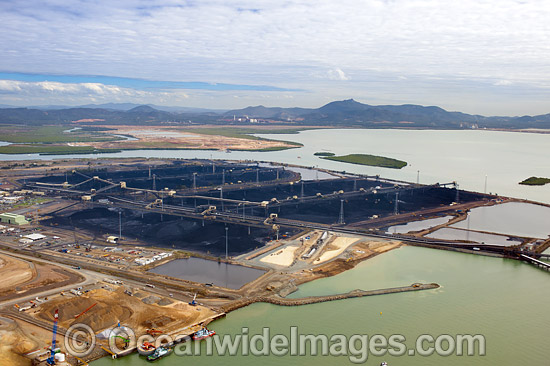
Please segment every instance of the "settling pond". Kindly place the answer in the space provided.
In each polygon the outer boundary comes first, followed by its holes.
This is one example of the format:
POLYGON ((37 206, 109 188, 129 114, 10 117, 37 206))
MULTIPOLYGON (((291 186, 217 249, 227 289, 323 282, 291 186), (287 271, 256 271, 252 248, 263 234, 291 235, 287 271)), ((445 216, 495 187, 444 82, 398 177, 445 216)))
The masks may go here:
POLYGON ((436 218, 423 220, 409 222, 406 224, 397 225, 388 227, 386 231, 387 234, 400 233, 400 234, 407 233, 415 231, 420 231, 428 229, 448 222, 454 216, 447 216, 443 217, 436 218))
POLYGON ((451 225, 451 227, 471 230, 475 230, 514 236, 539 238, 544 239, 548 238, 550 231, 550 208, 545 206, 518 202, 511 202, 493 206, 473 208, 469 213, 468 219, 451 225))
POLYGON ((154 273, 191 281, 199 283, 211 283, 217 286, 233 289, 238 289, 247 283, 252 281, 264 274, 265 271, 253 268, 219 262, 200 258, 190 257, 191 258, 173 260, 160 266, 154 268, 149 271, 154 273))

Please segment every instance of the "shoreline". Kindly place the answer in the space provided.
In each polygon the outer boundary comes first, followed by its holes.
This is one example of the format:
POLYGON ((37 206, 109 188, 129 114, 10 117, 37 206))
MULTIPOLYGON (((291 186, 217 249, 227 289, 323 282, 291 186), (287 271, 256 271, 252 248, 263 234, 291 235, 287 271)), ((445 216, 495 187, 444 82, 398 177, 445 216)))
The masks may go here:
MULTIPOLYGON (((382 129, 393 130, 424 131, 486 131, 539 134, 550 134, 550 129, 498 128, 457 129, 449 128, 411 128, 399 126, 393 127, 324 126, 292 126, 284 125, 262 126, 232 125, 205 125, 192 128, 188 126, 172 126, 168 128, 164 126, 146 126, 146 128, 164 130, 162 129, 179 130, 183 133, 188 132, 194 134, 203 139, 220 139, 217 145, 209 147, 203 146, 187 146, 177 147, 139 146, 135 147, 127 146, 116 146, 100 147, 106 144, 110 145, 117 142, 128 143, 128 140, 112 141, 98 141, 70 143, 60 143, 61 149, 89 147, 89 150, 79 151, 39 152, 33 151, 38 147, 53 148, 51 143, 36 143, 28 144, 31 149, 14 152, 0 153, 0 158, 4 155, 15 155, 36 154, 40 156, 66 156, 87 154, 88 155, 105 155, 130 151, 144 151, 148 150, 159 151, 165 150, 169 151, 205 151, 248 152, 268 152, 289 150, 304 147, 301 143, 296 142, 265 138, 254 136, 260 134, 297 134, 303 131, 314 130, 332 130, 336 129, 349 130, 378 130, 382 129), (264 143, 275 146, 249 147, 229 147, 221 140, 232 140, 244 140, 250 142, 264 143), (204 129, 221 130, 220 134, 213 133, 209 134, 201 134, 193 131, 193 129, 204 129), (238 136, 231 136, 224 130, 245 130, 247 129, 254 130, 249 132, 244 131, 238 136), (293 130, 288 132, 284 129, 293 130)), ((4 147, 14 145, 16 147, 28 145, 24 143, 10 143, 4 147)), ((118 128, 122 127, 116 125, 103 125, 100 127, 118 128)), ((156 142, 149 142, 146 137, 141 143, 154 144, 156 142)), ((124 125, 124 128, 136 128, 139 126, 124 125)), ((164 143, 174 143, 166 140, 164 143)))

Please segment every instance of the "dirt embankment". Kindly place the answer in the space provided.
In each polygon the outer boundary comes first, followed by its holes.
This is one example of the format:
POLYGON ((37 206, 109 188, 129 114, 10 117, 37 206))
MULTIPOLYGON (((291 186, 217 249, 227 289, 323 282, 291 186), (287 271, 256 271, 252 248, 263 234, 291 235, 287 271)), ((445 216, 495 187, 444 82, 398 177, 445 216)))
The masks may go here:
POLYGON ((141 126, 116 126, 106 125, 101 127, 105 127, 111 129, 110 133, 117 135, 133 136, 130 140, 124 139, 112 141, 73 143, 73 145, 90 146, 97 148, 143 149, 153 148, 154 149, 196 149, 219 150, 256 150, 274 148, 286 148, 295 146, 281 141, 225 136, 221 133, 217 135, 213 133, 201 134, 200 131, 195 132, 189 129, 181 129, 174 127, 150 126, 145 129, 141 126))
POLYGON ((26 366, 31 365, 31 360, 22 356, 22 354, 35 350, 41 345, 39 338, 45 336, 38 330, 29 328, 28 331, 24 331, 17 322, 11 319, 0 317, 0 366, 26 366), (40 335, 36 333, 41 333, 40 335))
POLYGON ((388 242, 384 241, 363 241, 353 246, 347 258, 339 258, 328 262, 315 268, 309 272, 305 271, 296 276, 296 284, 300 284, 314 280, 319 278, 330 277, 351 269, 361 262, 377 255, 399 247, 403 245, 400 241, 392 241, 388 242))

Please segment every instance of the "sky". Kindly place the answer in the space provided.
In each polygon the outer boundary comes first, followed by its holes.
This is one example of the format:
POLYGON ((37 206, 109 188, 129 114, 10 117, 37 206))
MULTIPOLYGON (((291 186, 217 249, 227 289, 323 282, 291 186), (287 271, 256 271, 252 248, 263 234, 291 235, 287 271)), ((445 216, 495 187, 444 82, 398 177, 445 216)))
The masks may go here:
POLYGON ((486 115, 534 115, 550 113, 550 0, 300 0, 70 0, 0 0, 0 104, 21 106, 38 105, 74 105, 110 103, 131 103, 223 109, 241 108, 251 105, 291 107, 319 107, 331 101, 351 98, 371 105, 392 104, 437 105, 447 110, 486 115))

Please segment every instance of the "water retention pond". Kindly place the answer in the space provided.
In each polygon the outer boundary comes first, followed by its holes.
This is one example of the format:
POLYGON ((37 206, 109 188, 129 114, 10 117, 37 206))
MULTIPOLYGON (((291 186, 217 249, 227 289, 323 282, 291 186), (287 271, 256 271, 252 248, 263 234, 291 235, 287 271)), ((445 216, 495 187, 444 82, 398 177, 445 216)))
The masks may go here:
POLYGON ((149 271, 158 274, 165 275, 181 279, 202 283, 211 283, 217 286, 233 289, 238 289, 247 283, 252 281, 264 274, 263 270, 209 260, 199 258, 192 257, 184 259, 177 259, 152 269, 149 271))

